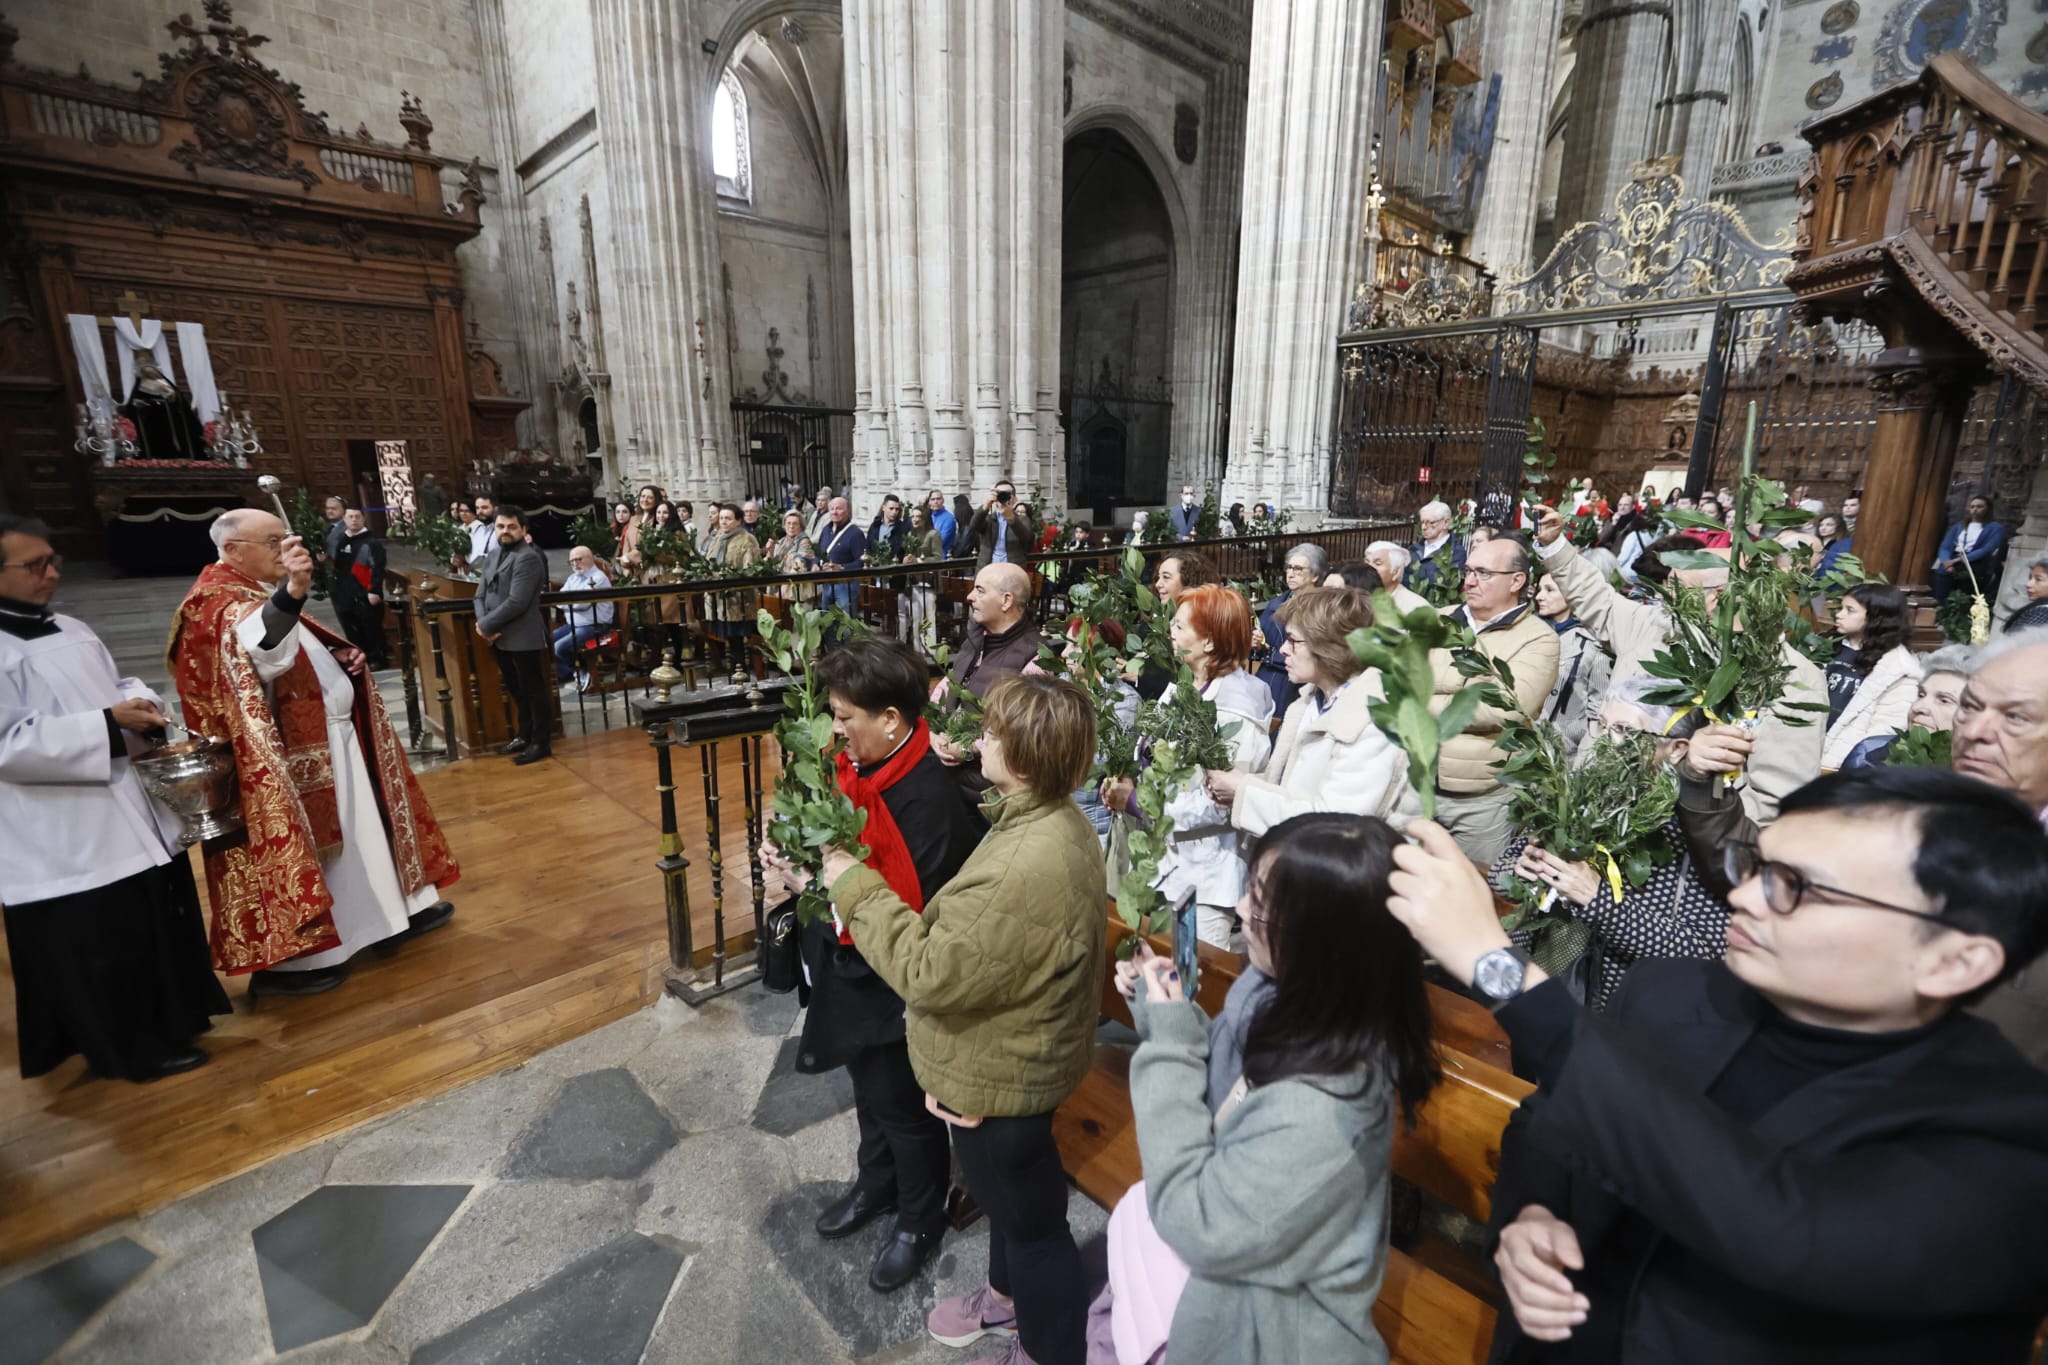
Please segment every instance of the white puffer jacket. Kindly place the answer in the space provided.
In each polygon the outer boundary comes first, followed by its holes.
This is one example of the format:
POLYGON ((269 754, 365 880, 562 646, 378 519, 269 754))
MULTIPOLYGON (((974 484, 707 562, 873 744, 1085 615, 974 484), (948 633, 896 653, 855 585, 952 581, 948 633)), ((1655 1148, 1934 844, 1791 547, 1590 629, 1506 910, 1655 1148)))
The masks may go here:
MULTIPOLYGON (((1175 831, 1225 825, 1219 834, 1170 844, 1161 860, 1158 887, 1170 902, 1191 886, 1198 904, 1214 907, 1233 907, 1243 895, 1245 868, 1236 831, 1228 828, 1231 814, 1211 799, 1200 773, 1165 804, 1162 822, 1175 831)), ((1240 723, 1228 740, 1235 772, 1250 772, 1264 765, 1272 752, 1270 724, 1274 709, 1271 690, 1253 674, 1240 669, 1209 682, 1202 694, 1216 706, 1218 727, 1227 730, 1233 721, 1240 723)), ((1174 684, 1170 684, 1160 702, 1169 700, 1174 684)))
POLYGON ((1826 731, 1821 766, 1824 773, 1839 769, 1857 745, 1866 739, 1904 730, 1923 674, 1918 658, 1901 643, 1879 659, 1844 708, 1840 716, 1826 731))

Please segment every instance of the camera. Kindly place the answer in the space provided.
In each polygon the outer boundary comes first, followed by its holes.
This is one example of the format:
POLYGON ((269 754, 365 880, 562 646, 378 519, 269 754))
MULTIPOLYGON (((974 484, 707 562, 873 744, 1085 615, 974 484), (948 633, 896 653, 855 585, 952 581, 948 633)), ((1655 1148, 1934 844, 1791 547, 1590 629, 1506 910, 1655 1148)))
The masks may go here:
POLYGON ((1007 505, 1013 501, 1015 495, 1013 490, 999 490, 997 493, 997 501, 1001 504, 1007 505))

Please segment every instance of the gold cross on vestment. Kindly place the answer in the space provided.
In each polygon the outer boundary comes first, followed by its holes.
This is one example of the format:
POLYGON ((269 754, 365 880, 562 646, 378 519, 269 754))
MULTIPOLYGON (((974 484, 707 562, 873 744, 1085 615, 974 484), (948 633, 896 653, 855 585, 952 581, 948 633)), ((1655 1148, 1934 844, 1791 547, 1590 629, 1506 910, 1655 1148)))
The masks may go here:
POLYGON ((142 317, 148 306, 146 300, 139 298, 131 287, 115 302, 127 316, 139 337, 142 317))

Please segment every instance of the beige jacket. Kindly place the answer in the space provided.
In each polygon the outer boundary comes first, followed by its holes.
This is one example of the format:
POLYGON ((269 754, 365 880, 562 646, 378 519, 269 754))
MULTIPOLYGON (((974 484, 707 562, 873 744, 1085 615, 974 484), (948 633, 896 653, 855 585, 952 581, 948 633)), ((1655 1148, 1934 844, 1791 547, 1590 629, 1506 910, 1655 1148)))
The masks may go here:
MULTIPOLYGON (((1583 559, 1566 539, 1537 551, 1546 569, 1552 574, 1577 619, 1614 653, 1610 685, 1643 674, 1646 662, 1664 646, 1671 622, 1661 606, 1636 602, 1615 591, 1604 575, 1583 559)), ((1755 750, 1741 791, 1745 812, 1760 825, 1774 820, 1780 799, 1820 775, 1826 712, 1795 713, 1811 719, 1804 725, 1789 725, 1777 715, 1765 716, 1755 733, 1755 750)), ((1823 672, 1788 643, 1782 648, 1792 670, 1785 700, 1826 706, 1827 696, 1823 672)), ((1587 743, 1595 736, 1589 728, 1587 743)))
POLYGON ((1903 644, 1894 647, 1877 661, 1833 725, 1826 730, 1820 767, 1827 773, 1839 769, 1857 745, 1867 739, 1905 730, 1922 675, 1918 658, 1903 644))
MULTIPOLYGON (((1558 636, 1549 623, 1536 614, 1532 604, 1525 603, 1476 634, 1480 649, 1491 658, 1507 662, 1514 679, 1514 714, 1482 704, 1476 710, 1468 730, 1442 745, 1439 758, 1438 789, 1445 795, 1468 797, 1490 794, 1499 788, 1498 771, 1506 756, 1498 747, 1498 735, 1511 718, 1531 719, 1539 715, 1556 681, 1560 652, 1558 636)), ((1447 650, 1432 651, 1436 694, 1431 703, 1432 712, 1440 712, 1451 696, 1473 683, 1458 672, 1447 650)), ((1460 615, 1464 607, 1446 610, 1445 615, 1460 615)))

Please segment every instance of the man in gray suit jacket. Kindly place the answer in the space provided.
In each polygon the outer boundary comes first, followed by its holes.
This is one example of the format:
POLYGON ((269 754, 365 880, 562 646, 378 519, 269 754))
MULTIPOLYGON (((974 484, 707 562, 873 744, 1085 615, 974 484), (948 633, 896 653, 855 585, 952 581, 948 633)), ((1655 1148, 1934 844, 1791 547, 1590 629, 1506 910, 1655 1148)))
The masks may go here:
POLYGON ((522 766, 550 756, 551 712, 542 654, 550 642, 539 597, 547 585, 546 562, 541 550, 527 542, 527 516, 521 509, 507 504, 496 509, 496 548, 482 563, 476 600, 476 632, 490 643, 499 660, 501 672, 514 697, 518 714, 518 734, 499 751, 516 756, 514 761, 522 766))

